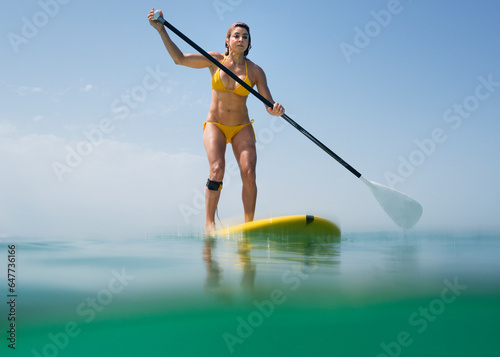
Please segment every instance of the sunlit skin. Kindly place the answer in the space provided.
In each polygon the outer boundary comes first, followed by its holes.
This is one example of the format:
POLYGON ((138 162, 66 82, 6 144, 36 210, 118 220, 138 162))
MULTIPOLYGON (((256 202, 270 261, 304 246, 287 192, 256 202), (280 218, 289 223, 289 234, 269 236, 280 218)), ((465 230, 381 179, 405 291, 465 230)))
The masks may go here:
MULTIPOLYGON (((257 160, 254 133, 251 126, 246 126, 234 136, 231 141, 233 152, 238 163, 242 180, 242 197, 245 222, 253 221, 256 204, 257 191, 255 170, 257 160)), ((234 126, 249 123, 250 119, 246 104, 248 96, 240 96, 230 91, 219 91, 212 89, 212 100, 207 118, 207 122, 215 122, 230 126, 234 126)), ((226 140, 223 133, 214 125, 206 125, 203 135, 203 140, 209 163, 209 180, 222 182, 224 177, 225 165, 226 140)), ((172 41, 165 28, 159 21, 153 20, 154 8, 147 14, 150 23, 159 33, 168 52, 176 64, 194 68, 208 68, 212 77, 217 70, 216 66, 201 54, 184 54, 172 41)), ((249 43, 249 35, 246 29, 242 27, 236 27, 226 41, 229 48, 229 54, 223 65, 243 80, 246 76, 244 55, 249 43)), ((265 73, 258 65, 247 59, 248 75, 252 85, 256 86, 260 94, 274 104, 272 108, 266 106, 268 113, 275 116, 282 116, 285 112, 284 106, 274 102, 267 84, 265 73)), ((205 194, 206 218, 206 232, 213 232, 215 228, 215 215, 221 191, 212 191, 207 188, 205 194)), ((239 84, 221 70, 220 75, 224 87, 229 90, 236 88, 239 84)), ((221 63, 224 59, 224 54, 217 52, 208 53, 221 63)))

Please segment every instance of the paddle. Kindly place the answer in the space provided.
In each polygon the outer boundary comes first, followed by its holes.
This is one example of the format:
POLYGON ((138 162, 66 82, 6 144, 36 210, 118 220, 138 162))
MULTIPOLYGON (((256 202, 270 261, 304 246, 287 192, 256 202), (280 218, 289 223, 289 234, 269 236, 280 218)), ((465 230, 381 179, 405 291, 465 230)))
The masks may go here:
MULTIPOLYGON (((418 202, 406 195, 398 191, 383 185, 370 181, 365 178, 355 169, 289 117, 285 114, 280 116, 342 165, 353 174, 368 186, 374 196, 384 210, 395 223, 402 228, 408 229, 414 226, 420 218, 422 213, 422 207, 418 202)), ((273 104, 259 93, 247 84, 223 65, 182 33, 176 28, 160 16, 160 10, 155 10, 153 18, 159 21, 200 53, 250 92, 266 105, 272 108, 273 104)))

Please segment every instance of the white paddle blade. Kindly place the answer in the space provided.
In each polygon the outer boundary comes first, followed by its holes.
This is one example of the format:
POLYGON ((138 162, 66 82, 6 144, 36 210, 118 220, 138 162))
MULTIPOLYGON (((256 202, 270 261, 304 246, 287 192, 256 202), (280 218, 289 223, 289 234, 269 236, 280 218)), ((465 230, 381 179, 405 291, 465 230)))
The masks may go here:
POLYGON ((410 229, 417 223, 421 216, 423 211, 422 207, 418 202, 406 195, 398 191, 383 185, 368 180, 361 176, 360 178, 370 189, 376 199, 392 220, 400 227, 404 229, 410 229))

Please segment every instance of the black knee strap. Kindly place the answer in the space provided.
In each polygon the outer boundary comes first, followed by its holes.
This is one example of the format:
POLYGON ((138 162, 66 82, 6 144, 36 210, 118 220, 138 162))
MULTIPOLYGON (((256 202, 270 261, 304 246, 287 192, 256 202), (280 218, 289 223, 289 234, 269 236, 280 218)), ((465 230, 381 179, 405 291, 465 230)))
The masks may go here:
POLYGON ((222 189, 223 185, 223 183, 221 182, 213 181, 209 179, 208 178, 206 185, 209 190, 215 191, 219 191, 222 189))

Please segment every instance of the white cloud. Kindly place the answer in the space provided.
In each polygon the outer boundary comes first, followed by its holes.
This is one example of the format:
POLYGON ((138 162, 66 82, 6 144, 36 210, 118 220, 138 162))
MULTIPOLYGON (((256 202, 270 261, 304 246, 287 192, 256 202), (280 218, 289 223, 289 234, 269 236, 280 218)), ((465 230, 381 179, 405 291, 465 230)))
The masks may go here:
MULTIPOLYGON (((113 141, 103 141, 72 173, 68 173, 63 182, 59 182, 51 166, 54 161, 63 161, 68 147, 74 144, 52 135, 37 135, 33 134, 19 138, 5 137, 0 141, 0 165, 3 173, 0 178, 0 234, 36 237, 85 238, 140 236, 146 231, 155 232, 164 227, 174 227, 185 224, 179 211, 179 205, 191 203, 193 189, 198 186, 203 187, 203 179, 206 175, 205 159, 199 156, 187 154, 170 154, 145 148, 132 144, 113 141)), ((11 127, 2 122, 0 130, 13 132, 11 127)))
POLYGON ((80 91, 84 92, 88 92, 94 88, 94 86, 90 84, 89 84, 85 85, 86 86, 80 88, 80 91))
POLYGON ((25 95, 34 93, 38 93, 42 91, 42 89, 38 87, 34 87, 22 86, 18 88, 17 89, 17 93, 24 96, 25 95))
POLYGON ((2 121, 1 123, 0 121, 0 137, 3 136, 7 136, 12 134, 16 132, 16 128, 13 125, 6 121, 2 121))

